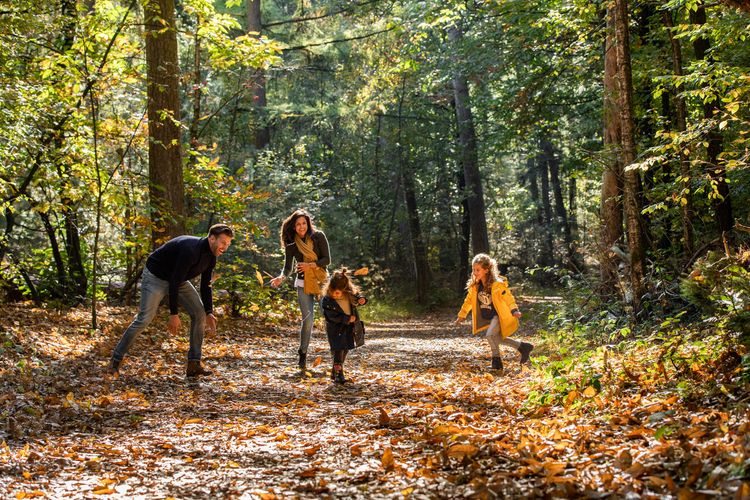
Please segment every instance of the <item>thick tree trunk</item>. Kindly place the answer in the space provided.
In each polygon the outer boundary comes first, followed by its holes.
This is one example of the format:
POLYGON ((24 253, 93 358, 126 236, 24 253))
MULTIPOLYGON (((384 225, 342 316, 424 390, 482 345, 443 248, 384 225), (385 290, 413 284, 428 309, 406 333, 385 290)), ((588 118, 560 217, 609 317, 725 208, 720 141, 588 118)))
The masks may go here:
MULTIPOLYGON (((457 122, 461 162, 463 167, 466 186, 469 192, 468 201, 471 229, 472 249, 474 254, 489 252, 489 244, 482 184, 479 168, 477 142, 470 102, 469 88, 466 78, 461 71, 457 61, 453 78, 454 99, 457 122)), ((448 30, 449 38, 454 44, 458 44, 464 36, 458 27, 453 27, 448 30)))
MULTIPOLYGON (((266 109, 267 105, 266 92, 266 77, 260 68, 254 76, 252 91, 253 106, 256 110, 255 139, 255 147, 259 150, 264 148, 270 143, 270 129, 267 122, 267 116, 266 109)), ((262 28, 261 4, 261 0, 247 0, 248 33, 252 36, 260 37, 262 28)))
MULTIPOLYGON (((707 158, 708 172, 717 195, 712 202, 717 226, 722 236, 729 237, 734 224, 732 209, 729 190, 726 180, 726 171, 724 166, 720 163, 719 156, 723 148, 723 137, 718 131, 717 126, 711 126, 707 134, 707 158)), ((705 61, 710 45, 709 40, 705 37, 699 37, 692 41, 696 59, 705 61)), ((696 9, 690 11, 690 19, 691 23, 702 26, 706 23, 706 10, 700 1, 696 9)), ((704 120, 714 120, 719 110, 718 100, 703 103, 704 120)))
POLYGON ((623 197, 630 258, 630 276, 633 308, 635 315, 640 311, 645 291, 645 261, 641 210, 639 201, 640 193, 640 181, 638 171, 633 169, 628 170, 627 166, 635 162, 636 158, 633 101, 632 77, 629 48, 628 15, 628 0, 615 0, 616 8, 615 26, 618 67, 618 75, 621 129, 622 135, 622 157, 625 168, 623 197))
POLYGON ((602 180, 600 215, 601 223, 600 249, 599 253, 601 286, 600 293, 605 300, 613 300, 619 288, 617 255, 612 251, 613 246, 617 245, 623 237, 622 176, 623 167, 620 155, 621 133, 619 118, 618 90, 616 85, 617 61, 614 32, 614 10, 611 5, 607 10, 607 26, 604 53, 604 112, 603 116, 604 126, 604 143, 607 154, 607 163, 604 168, 602 180))
POLYGON ((174 8, 174 0, 144 0, 145 29, 147 72, 147 90, 148 106, 150 203, 152 216, 152 241, 157 246, 165 240, 185 233, 185 207, 181 147, 179 82, 180 72, 178 58, 174 8))
MULTIPOLYGON (((693 227, 692 223, 693 215, 693 199, 691 190, 692 180, 689 158, 680 150, 680 175, 683 186, 680 192, 682 223, 682 237, 683 249, 686 259, 690 259, 693 253, 694 243, 693 227)), ((669 36, 672 50, 672 61, 674 76, 683 76, 683 62, 680 41, 674 35, 673 29, 674 25, 671 12, 663 11, 662 18, 669 36)), ((685 100, 679 93, 679 89, 675 91, 675 129, 681 133, 686 130, 687 112, 685 100)))

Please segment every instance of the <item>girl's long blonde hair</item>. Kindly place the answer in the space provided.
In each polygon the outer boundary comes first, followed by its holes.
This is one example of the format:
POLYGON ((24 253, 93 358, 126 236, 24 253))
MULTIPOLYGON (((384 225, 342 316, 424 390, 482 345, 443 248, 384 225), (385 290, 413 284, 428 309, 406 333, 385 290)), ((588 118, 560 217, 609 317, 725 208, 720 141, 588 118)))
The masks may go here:
POLYGON ((493 283, 499 280, 500 277, 496 260, 488 255, 483 253, 475 255, 472 261, 472 271, 466 285, 466 290, 473 286, 476 286, 479 281, 475 277, 473 273, 473 265, 479 264, 484 269, 488 269, 487 278, 487 283, 490 288, 493 283))
POLYGON ((354 302, 354 298, 359 292, 358 288, 348 277, 349 270, 345 267, 342 267, 334 271, 333 271, 330 278, 323 288, 322 294, 326 296, 330 296, 330 292, 337 290, 341 290, 348 294, 350 301, 354 302))

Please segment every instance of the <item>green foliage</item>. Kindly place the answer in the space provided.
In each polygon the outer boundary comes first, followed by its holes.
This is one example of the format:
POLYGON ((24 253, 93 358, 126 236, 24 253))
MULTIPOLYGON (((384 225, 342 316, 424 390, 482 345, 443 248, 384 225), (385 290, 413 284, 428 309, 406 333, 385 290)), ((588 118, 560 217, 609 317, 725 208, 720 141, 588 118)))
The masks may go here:
POLYGON ((744 342, 750 346, 750 336, 746 333, 750 331, 750 251, 746 250, 736 255, 727 256, 714 252, 710 252, 696 262, 690 275, 681 281, 681 290, 684 297, 693 304, 700 308, 708 314, 720 317, 728 329, 737 332, 744 332, 744 342))

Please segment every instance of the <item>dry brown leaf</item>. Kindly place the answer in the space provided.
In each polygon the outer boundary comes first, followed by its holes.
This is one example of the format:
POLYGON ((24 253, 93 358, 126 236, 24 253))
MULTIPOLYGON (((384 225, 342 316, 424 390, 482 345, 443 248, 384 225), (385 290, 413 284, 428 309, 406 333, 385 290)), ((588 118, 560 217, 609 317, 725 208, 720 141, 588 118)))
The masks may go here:
POLYGON ((448 456, 455 458, 461 459, 465 456, 472 457, 478 453, 479 449, 477 446, 469 444, 456 444, 449 447, 447 451, 448 456))
POLYGON ((317 367, 318 366, 322 363, 323 359, 322 356, 317 356, 313 361, 311 366, 313 367, 317 367))
POLYGON ((369 268, 367 267, 363 267, 354 271, 353 275, 356 276, 364 276, 369 274, 369 268))
POLYGON ((315 455, 320 449, 321 447, 320 445, 316 445, 305 449, 303 450, 306 455, 309 456, 315 455))
POLYGON ((384 427, 388 425, 390 423, 391 419, 391 418, 385 410, 383 407, 379 408, 379 412, 378 423, 380 427, 384 427))

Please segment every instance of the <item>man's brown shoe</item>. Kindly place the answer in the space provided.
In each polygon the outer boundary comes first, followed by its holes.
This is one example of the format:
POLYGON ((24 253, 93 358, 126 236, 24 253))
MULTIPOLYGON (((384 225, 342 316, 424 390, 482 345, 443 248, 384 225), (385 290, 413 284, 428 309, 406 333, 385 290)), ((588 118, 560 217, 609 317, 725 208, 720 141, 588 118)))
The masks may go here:
POLYGON ((189 360, 187 366, 187 370, 186 375, 187 377, 208 376, 212 375, 212 372, 204 368, 201 364, 200 360, 189 360))

